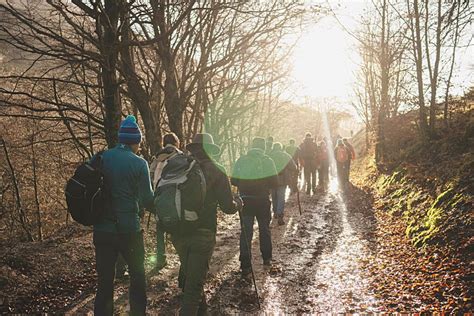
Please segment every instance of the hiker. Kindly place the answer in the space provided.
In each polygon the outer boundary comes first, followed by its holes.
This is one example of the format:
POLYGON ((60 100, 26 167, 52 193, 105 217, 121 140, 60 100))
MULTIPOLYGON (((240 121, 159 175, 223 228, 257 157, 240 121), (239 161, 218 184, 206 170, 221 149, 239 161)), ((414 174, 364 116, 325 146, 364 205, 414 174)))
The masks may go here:
POLYGON ((346 165, 346 180, 347 184, 350 184, 350 178, 349 180, 350 175, 351 161, 355 159, 356 155, 355 156, 355 151, 353 147, 349 142, 347 138, 343 138, 343 142, 346 147, 348 151, 348 159, 346 165))
POLYGON ((138 151, 142 136, 141 132, 134 116, 129 115, 120 125, 118 136, 119 145, 102 153, 102 168, 104 176, 104 185, 108 202, 107 214, 101 222, 94 225, 93 241, 95 246, 96 266, 98 277, 98 284, 94 306, 94 315, 113 315, 113 292, 116 260, 120 252, 128 266, 130 278, 129 303, 131 315, 145 315, 146 305, 143 233, 140 227, 139 207, 144 207, 153 211, 153 195, 147 162, 142 158, 136 155, 138 151))
POLYGON ((337 172, 339 183, 342 189, 345 189, 347 184, 346 179, 346 174, 347 162, 349 158, 349 153, 347 148, 344 144, 343 140, 339 139, 336 146, 334 150, 334 154, 336 162, 337 172))
POLYGON ((283 152, 282 144, 278 142, 275 142, 269 156, 274 162, 276 168, 278 181, 278 186, 271 190, 272 201, 272 205, 274 217, 278 219, 278 225, 285 225, 284 218, 285 194, 287 185, 291 184, 291 180, 297 172, 297 168, 290 155, 284 151, 283 152))
MULTIPOLYGON (((157 154, 155 158, 151 164, 150 168, 152 184, 154 189, 156 188, 161 176, 162 171, 168 160, 178 154, 182 154, 182 152, 179 148, 180 144, 179 139, 175 133, 169 133, 164 135, 162 141, 163 147, 157 154)), ((157 216, 156 221, 156 256, 155 269, 159 271, 160 270, 165 267, 167 263, 166 258, 166 253, 165 232, 161 228, 161 226, 157 216)))
POLYGON ((297 168, 297 170, 295 174, 293 174, 290 180, 290 184, 291 194, 295 194, 298 189, 298 179, 300 167, 299 164, 299 155, 300 155, 298 146, 296 146, 294 138, 289 140, 289 145, 286 146, 285 151, 291 156, 293 161, 297 168))
POLYGON ((252 270, 251 265, 251 243, 253 236, 253 229, 255 218, 257 219, 259 232, 260 248, 264 266, 271 266, 272 254, 272 245, 270 227, 271 215, 269 194, 271 189, 278 187, 278 180, 275 165, 272 159, 265 154, 266 144, 264 139, 258 136, 252 140, 251 147, 247 153, 239 158, 235 163, 231 181, 233 185, 238 187, 240 195, 244 203, 241 219, 240 250, 240 257, 242 277, 248 277, 252 270))
POLYGON ((265 154, 268 155, 272 151, 274 139, 273 136, 269 136, 266 138, 266 142, 265 147, 266 145, 265 154))
POLYGON ((320 163, 318 171, 319 185, 323 190, 326 190, 328 186, 329 180, 329 154, 326 142, 327 141, 323 140, 319 143, 318 150, 318 154, 320 163))
POLYGON ((305 136, 305 138, 300 146, 299 145, 300 151, 300 162, 303 167, 304 171, 304 175, 306 186, 306 193, 309 194, 311 193, 311 189, 315 194, 316 184, 316 156, 317 146, 312 137, 312 135, 309 131, 305 136))
POLYGON ((212 135, 203 133, 195 135, 192 143, 185 147, 198 162, 204 176, 206 190, 203 206, 199 213, 199 220, 196 228, 192 230, 171 234, 171 238, 180 260, 179 285, 183 292, 179 315, 201 315, 207 313, 207 304, 203 288, 209 268, 209 262, 213 253, 216 242, 217 216, 217 207, 227 214, 235 214, 242 206, 242 201, 237 197, 232 196, 230 184, 223 167, 215 162, 211 157, 219 154, 220 148, 214 144, 212 135))

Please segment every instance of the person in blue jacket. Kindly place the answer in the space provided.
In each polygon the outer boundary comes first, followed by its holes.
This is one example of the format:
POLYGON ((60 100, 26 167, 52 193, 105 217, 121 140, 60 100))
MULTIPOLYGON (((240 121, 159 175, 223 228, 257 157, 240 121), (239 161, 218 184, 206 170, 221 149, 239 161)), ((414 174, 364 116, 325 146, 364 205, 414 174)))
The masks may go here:
POLYGON ((113 315, 113 286, 115 275, 115 265, 119 254, 123 256, 129 268, 130 282, 129 295, 130 315, 145 315, 146 305, 146 286, 145 282, 143 233, 140 224, 139 210, 143 208, 153 211, 153 193, 149 173, 148 163, 142 158, 136 155, 142 138, 141 132, 134 116, 129 115, 121 124, 118 136, 119 145, 102 153, 102 168, 104 175, 104 186, 107 199, 107 214, 100 223, 94 225, 93 239, 96 257, 96 268, 98 276, 98 284, 94 306, 94 315, 113 315))

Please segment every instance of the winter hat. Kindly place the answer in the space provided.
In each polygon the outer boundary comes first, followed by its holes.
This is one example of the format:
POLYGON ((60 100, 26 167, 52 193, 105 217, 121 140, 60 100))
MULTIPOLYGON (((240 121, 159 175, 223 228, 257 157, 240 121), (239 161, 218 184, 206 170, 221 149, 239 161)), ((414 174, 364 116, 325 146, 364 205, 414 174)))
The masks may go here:
POLYGON ((119 142, 125 144, 139 144, 141 141, 142 135, 139 127, 137 123, 136 122, 136 118, 132 115, 128 115, 122 122, 119 129, 118 138, 119 142))
POLYGON ((266 149, 266 142, 264 138, 260 137, 256 137, 252 140, 251 147, 252 148, 256 148, 261 149, 265 151, 266 149))
POLYGON ((275 142, 273 145, 273 150, 276 151, 282 151, 283 146, 282 145, 280 142, 275 142))
POLYGON ((186 149, 187 149, 192 152, 199 149, 203 148, 206 153, 212 156, 214 156, 219 155, 220 151, 220 147, 215 144, 212 135, 207 133, 199 133, 194 136, 193 140, 190 144, 186 145, 186 149))

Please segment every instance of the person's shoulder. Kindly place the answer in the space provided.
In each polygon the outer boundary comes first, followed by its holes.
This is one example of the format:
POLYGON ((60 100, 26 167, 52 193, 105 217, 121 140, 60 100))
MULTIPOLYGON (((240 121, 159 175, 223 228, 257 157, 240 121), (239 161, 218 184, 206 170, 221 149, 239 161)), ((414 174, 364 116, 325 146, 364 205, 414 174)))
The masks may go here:
POLYGON ((263 155, 262 158, 263 163, 270 164, 274 164, 274 159, 271 157, 267 155, 263 155))
POLYGON ((221 164, 215 161, 209 161, 209 164, 213 166, 211 167, 216 171, 223 175, 227 174, 226 173, 226 170, 224 166, 221 164))

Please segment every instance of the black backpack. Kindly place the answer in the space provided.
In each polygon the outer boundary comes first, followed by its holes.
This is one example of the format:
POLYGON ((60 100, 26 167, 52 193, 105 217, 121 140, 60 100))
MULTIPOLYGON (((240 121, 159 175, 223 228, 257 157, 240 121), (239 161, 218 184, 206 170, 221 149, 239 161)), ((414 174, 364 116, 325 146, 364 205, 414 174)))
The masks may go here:
POLYGON ((178 154, 168 159, 162 171, 161 176, 156 188, 154 203, 161 228, 166 232, 174 234, 189 234, 198 228, 201 211, 204 205, 204 201, 206 194, 206 181, 203 173, 198 161, 194 157, 184 154, 178 154))
POLYGON ((102 171, 102 153, 98 153, 93 161, 81 164, 75 171, 74 175, 69 179, 66 185, 65 193, 68 211, 74 220, 82 225, 89 226, 100 222, 106 213, 104 186, 104 177, 102 171))

